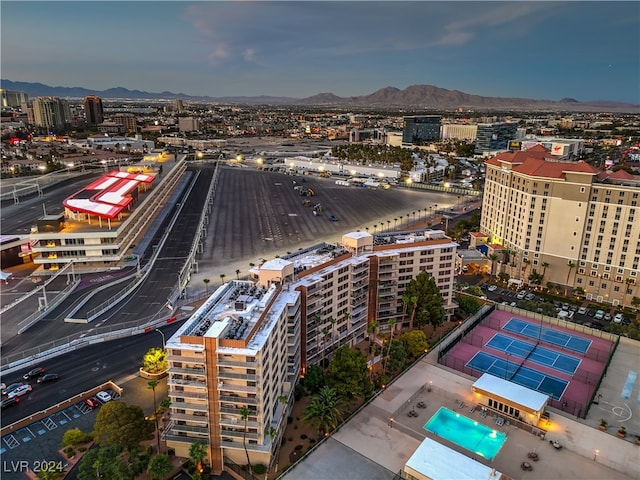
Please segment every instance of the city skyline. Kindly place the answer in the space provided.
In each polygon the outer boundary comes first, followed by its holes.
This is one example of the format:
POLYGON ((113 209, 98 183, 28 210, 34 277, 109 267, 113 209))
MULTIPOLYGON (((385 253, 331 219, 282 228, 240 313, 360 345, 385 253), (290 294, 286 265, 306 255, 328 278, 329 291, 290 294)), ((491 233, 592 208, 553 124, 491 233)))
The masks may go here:
POLYGON ((2 3, 2 77, 10 80, 100 90, 117 87, 155 92, 168 91, 200 96, 282 96, 303 98, 327 91, 343 97, 369 94, 388 85, 402 89, 412 85, 430 85, 482 96, 559 100, 569 97, 585 102, 601 100, 640 104, 640 8, 636 2, 185 2, 26 2, 6 1, 2 3))

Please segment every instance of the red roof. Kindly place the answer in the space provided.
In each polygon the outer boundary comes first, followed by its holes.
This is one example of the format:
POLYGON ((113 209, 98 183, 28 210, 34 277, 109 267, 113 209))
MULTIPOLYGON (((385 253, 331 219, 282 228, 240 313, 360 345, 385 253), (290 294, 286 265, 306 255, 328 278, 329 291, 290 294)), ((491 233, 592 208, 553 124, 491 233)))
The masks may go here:
POLYGON ((150 183, 155 179, 155 174, 150 175, 144 174, 135 174, 118 171, 114 171, 102 177, 63 201, 63 205, 71 211, 91 214, 110 219, 114 218, 122 212, 133 200, 129 194, 137 188, 140 183, 150 183))
POLYGON ((541 145, 536 145, 530 149, 522 151, 510 152, 501 153, 485 161, 485 163, 496 166, 501 166, 505 163, 511 164, 513 172, 520 173, 529 176, 552 178, 564 178, 566 174, 570 172, 590 174, 595 175, 599 173, 599 170, 588 164, 583 161, 559 161, 550 156, 549 151, 541 145))

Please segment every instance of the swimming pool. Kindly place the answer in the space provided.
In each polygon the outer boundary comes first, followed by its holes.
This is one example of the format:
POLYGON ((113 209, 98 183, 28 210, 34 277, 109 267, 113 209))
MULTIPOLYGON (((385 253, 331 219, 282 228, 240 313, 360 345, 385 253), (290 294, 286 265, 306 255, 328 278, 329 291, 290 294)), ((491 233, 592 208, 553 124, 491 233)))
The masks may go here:
POLYGON ((422 427, 429 431, 485 458, 491 460, 496 456, 507 438, 504 433, 494 430, 469 418, 459 414, 442 406, 427 423, 422 427))

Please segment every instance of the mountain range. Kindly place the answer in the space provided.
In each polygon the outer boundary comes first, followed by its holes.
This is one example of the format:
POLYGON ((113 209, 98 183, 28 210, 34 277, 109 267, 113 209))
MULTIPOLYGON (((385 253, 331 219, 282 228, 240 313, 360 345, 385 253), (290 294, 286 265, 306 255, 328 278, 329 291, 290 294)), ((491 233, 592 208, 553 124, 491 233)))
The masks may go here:
POLYGON ((269 105, 312 106, 335 108, 365 108, 422 110, 426 109, 447 111, 459 109, 464 110, 562 111, 571 112, 617 112, 640 113, 640 105, 606 101, 580 102, 569 97, 558 101, 522 98, 490 97, 470 94, 456 90, 450 90, 430 85, 415 85, 402 89, 390 86, 382 88, 368 95, 345 97, 340 97, 332 93, 321 93, 305 98, 300 98, 265 96, 246 96, 222 97, 196 96, 166 91, 155 93, 118 87, 100 91, 77 87, 50 86, 40 83, 21 82, 1 79, 1 87, 6 90, 26 92, 30 97, 45 96, 55 96, 63 98, 82 98, 93 94, 105 99, 150 100, 165 100, 178 99, 226 104, 249 105, 269 105))

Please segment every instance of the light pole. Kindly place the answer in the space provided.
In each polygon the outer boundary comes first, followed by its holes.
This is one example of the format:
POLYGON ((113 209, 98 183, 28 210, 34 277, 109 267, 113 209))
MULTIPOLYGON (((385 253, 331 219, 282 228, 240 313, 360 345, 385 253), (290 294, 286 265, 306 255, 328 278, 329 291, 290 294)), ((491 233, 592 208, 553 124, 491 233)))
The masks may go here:
POLYGON ((594 451, 594 457, 593 459, 595 462, 599 453, 599 451, 600 450, 596 449, 594 451))
POLYGON ((165 341, 165 337, 163 332, 157 328, 154 330, 159 333, 162 337, 162 344, 164 350, 166 345, 165 341))
POLYGON ((505 380, 509 379, 508 378, 509 360, 510 353, 506 353, 506 358, 505 375, 505 380))

